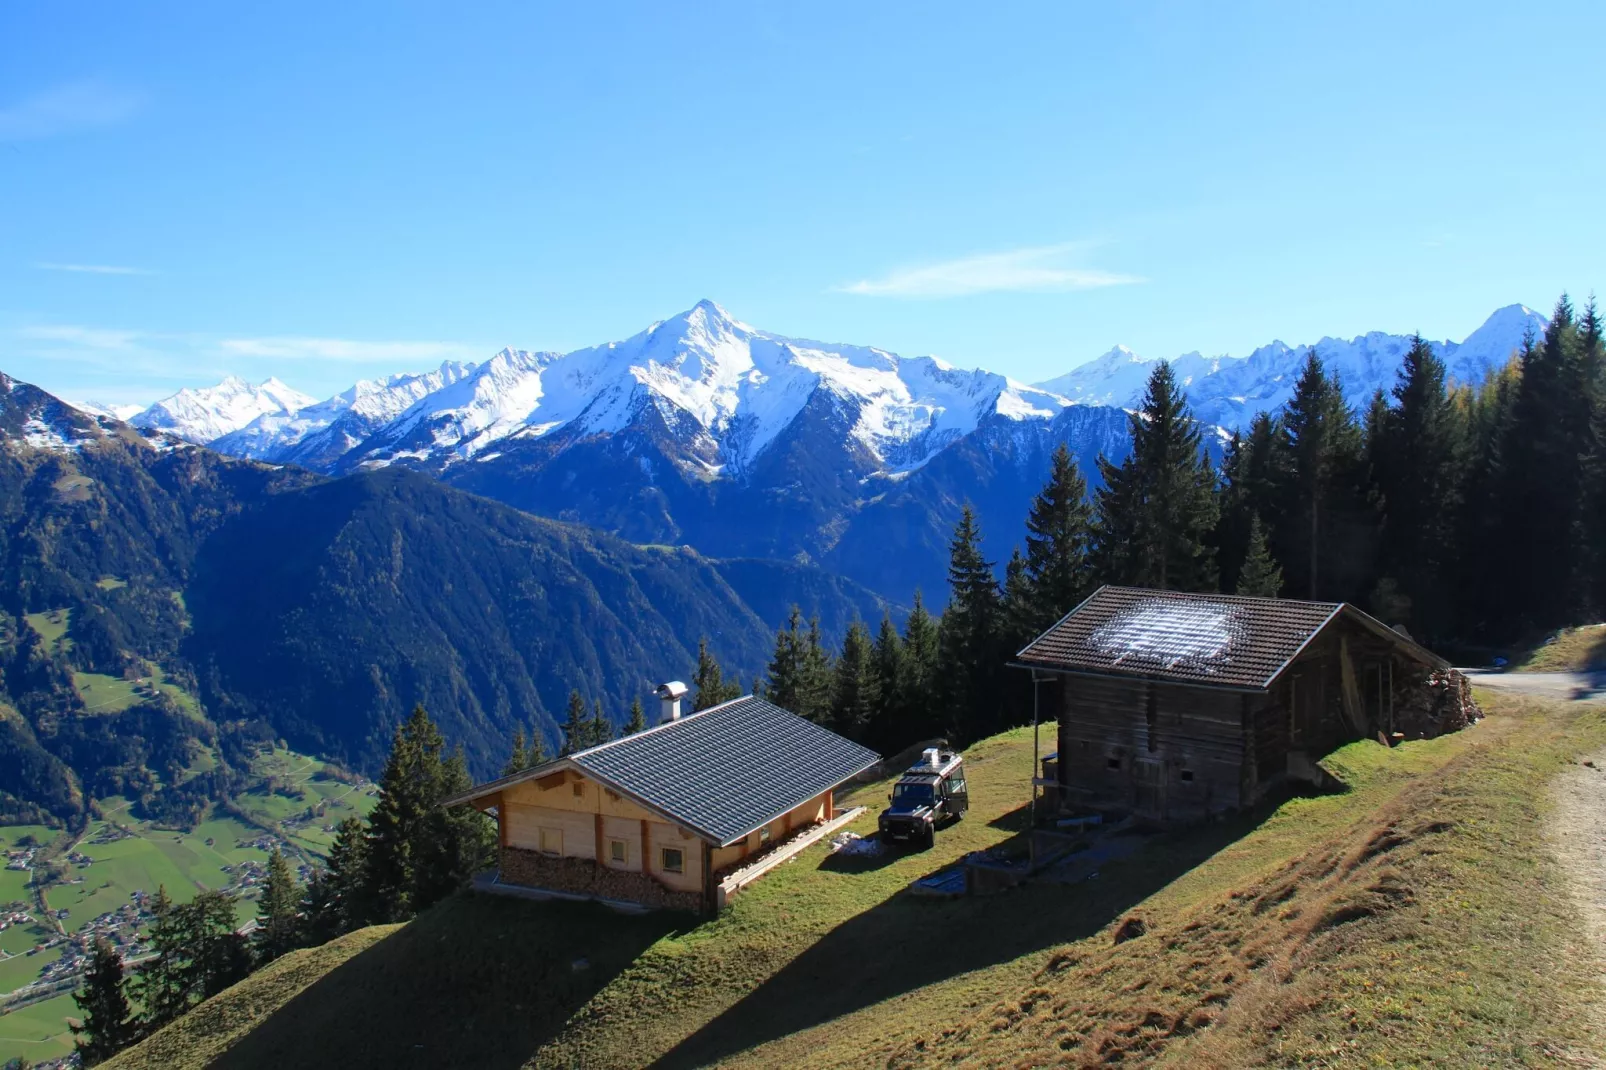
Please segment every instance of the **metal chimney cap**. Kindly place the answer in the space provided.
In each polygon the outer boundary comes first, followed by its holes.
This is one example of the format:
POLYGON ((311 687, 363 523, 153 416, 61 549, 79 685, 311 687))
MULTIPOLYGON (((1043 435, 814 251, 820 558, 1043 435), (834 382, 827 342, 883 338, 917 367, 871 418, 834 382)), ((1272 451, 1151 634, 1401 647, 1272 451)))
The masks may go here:
POLYGON ((684 697, 689 691, 688 685, 680 681, 671 681, 658 685, 654 692, 655 696, 663 699, 674 700, 684 697))

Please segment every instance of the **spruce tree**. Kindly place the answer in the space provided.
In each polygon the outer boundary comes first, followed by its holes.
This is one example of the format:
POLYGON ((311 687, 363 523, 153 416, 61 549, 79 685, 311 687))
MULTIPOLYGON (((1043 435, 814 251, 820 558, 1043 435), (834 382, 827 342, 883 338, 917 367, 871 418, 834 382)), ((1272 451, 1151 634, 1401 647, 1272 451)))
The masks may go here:
POLYGON ((1414 607, 1410 622, 1416 635, 1443 636, 1450 627, 1451 593, 1447 583, 1453 563, 1464 451, 1460 418, 1446 388, 1444 363, 1418 334, 1405 355, 1393 391, 1394 404, 1369 417, 1369 437, 1378 443, 1367 447, 1386 518, 1381 545, 1381 572, 1393 578, 1414 607))
POLYGON ((794 712, 801 712, 803 685, 802 646, 802 614, 799 606, 794 605, 791 609, 787 624, 777 631, 773 654, 768 667, 762 696, 776 705, 794 712))
POLYGON ((1087 497, 1087 485, 1065 443, 1061 442, 1054 451, 1049 479, 1031 504, 1026 523, 1023 602, 1019 626, 1032 635, 1040 634, 1083 600, 1092 591, 1092 576, 1088 558, 1092 531, 1092 509, 1087 497))
POLYGON ((844 637, 841 652, 836 660, 832 691, 831 728, 840 734, 856 741, 865 741, 879 705, 879 685, 872 641, 863 622, 855 618, 844 637))
POLYGON ((572 689, 568 698, 566 722, 561 726, 562 742, 559 757, 565 757, 589 746, 590 726, 585 703, 578 689, 572 689))
POLYGON ((1001 598, 991 565, 981 552, 981 534, 971 505, 965 503, 950 546, 950 599, 939 628, 941 694, 947 703, 953 729, 959 737, 969 741, 992 733, 1004 720, 996 685, 1003 665, 1001 598))
POLYGON ((1235 593, 1239 595, 1273 598, 1280 596, 1283 580, 1281 571, 1270 553, 1264 531, 1257 517, 1251 519, 1248 542, 1244 560, 1238 574, 1235 593))
POLYGON ((693 680, 693 686, 695 690, 693 710, 699 712, 739 697, 742 693, 738 681, 725 682, 720 665, 709 650, 707 638, 699 638, 698 663, 693 680))
POLYGON ((91 1067, 105 1061, 138 1039, 138 1031, 125 990, 124 968, 120 955, 104 938, 96 937, 81 987, 72 997, 81 1014, 81 1021, 70 1026, 74 1039, 74 1045, 82 1066, 91 1067))
POLYGON ((473 786, 461 748, 456 748, 440 762, 436 777, 438 796, 427 813, 420 840, 415 849, 415 882, 410 899, 413 910, 422 911, 467 885, 478 873, 494 864, 496 847, 495 829, 490 820, 474 807, 465 805, 448 808, 440 805, 440 800, 464 792, 473 786))
POLYGON ((645 717, 640 695, 633 697, 630 708, 629 718, 622 734, 627 736, 643 731, 648 727, 645 717))
POLYGON ((885 611, 873 645, 872 662, 876 685, 876 701, 866 739, 870 745, 884 753, 890 753, 903 745, 904 715, 911 681, 905 645, 894 624, 889 612, 885 611))
POLYGON ((817 616, 810 619, 808 632, 804 636, 800 659, 801 681, 800 708, 795 711, 817 723, 826 724, 831 720, 833 675, 832 659, 823 642, 817 616))
POLYGON ((1151 374, 1140 410, 1130 416, 1131 454, 1118 466, 1101 457, 1098 464, 1105 484, 1095 496, 1093 554, 1097 572, 1108 583, 1189 591, 1215 590, 1217 580, 1213 544, 1217 515, 1215 474, 1202 444, 1202 433, 1168 364, 1161 362, 1151 374))
POLYGON ((298 914, 303 892, 296 882, 288 861, 276 846, 269 856, 266 879, 258 906, 257 927, 253 933, 255 957, 258 964, 265 964, 300 946, 301 920, 298 914))
POLYGON ((1363 601, 1371 571, 1375 530, 1371 522, 1374 514, 1366 503, 1361 430, 1345 401, 1339 379, 1328 376, 1316 351, 1310 351, 1282 418, 1277 448, 1283 456, 1278 469, 1284 506, 1280 530, 1272 532, 1271 549, 1284 566, 1287 588, 1308 599, 1363 601))
POLYGON ((150 905, 153 920, 147 937, 153 954, 137 967, 132 983, 133 992, 142 1008, 139 1030, 143 1033, 154 1032, 186 1011, 189 1004, 189 994, 184 981, 185 945, 184 920, 166 893, 165 885, 160 885, 150 905))
POLYGON ((594 746, 611 741, 614 737, 613 726, 604 713, 602 702, 600 698, 593 701, 593 715, 589 723, 587 731, 588 745, 594 746))
POLYGON ((903 639, 908 681, 898 699, 900 734, 905 743, 938 735, 947 730, 948 723, 941 713, 941 697, 939 691, 941 652, 939 623, 925 608, 921 591, 916 589, 911 610, 905 624, 903 639))
POLYGON ((513 738, 509 758, 502 771, 502 776, 509 776, 523 771, 531 766, 523 727, 516 727, 513 738))
POLYGON ((189 903, 175 909, 183 923, 183 949, 187 962, 182 974, 189 997, 195 1003, 218 994, 246 976, 251 970, 250 948, 245 938, 236 931, 237 899, 223 891, 204 891, 189 903))
MULTIPOLYGON (((441 758, 445 742, 421 704, 394 733, 391 751, 380 780, 377 804, 370 815, 366 859, 365 896, 374 909, 373 921, 403 921, 415 911, 414 894, 417 887, 419 857, 435 811, 444 795, 441 784, 441 758)), ((571 721, 579 694, 571 693, 571 721)), ((578 735, 585 732, 585 722, 580 720, 578 735)), ((580 714, 584 714, 584 701, 579 701, 580 714)))
POLYGON ((303 942, 310 946, 316 946, 368 923, 374 912, 364 898, 365 863, 367 842, 362 820, 349 816, 339 824, 324 867, 315 872, 305 891, 302 909, 305 927, 303 942))

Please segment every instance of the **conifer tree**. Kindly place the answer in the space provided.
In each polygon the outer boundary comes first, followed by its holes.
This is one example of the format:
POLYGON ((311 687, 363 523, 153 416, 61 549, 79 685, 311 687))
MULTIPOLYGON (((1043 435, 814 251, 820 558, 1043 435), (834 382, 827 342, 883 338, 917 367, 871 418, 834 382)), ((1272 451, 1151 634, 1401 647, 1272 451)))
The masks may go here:
POLYGON ((268 963, 299 946, 302 929, 299 913, 303 890, 297 885, 288 862, 279 848, 275 847, 269 857, 266 878, 258 907, 257 927, 252 934, 256 961, 259 965, 268 963))
POLYGON ((1310 351, 1281 421, 1277 447, 1285 458, 1279 468, 1283 506, 1281 529, 1272 533, 1272 549, 1284 567, 1287 586, 1299 596, 1315 600, 1363 600, 1372 562, 1371 512, 1365 504, 1361 432, 1336 377, 1329 377, 1316 351, 1310 351))
POLYGON ((120 955, 104 938, 96 937, 81 988, 73 994, 74 1003, 82 1013, 80 1022, 70 1026, 74 1039, 74 1045, 82 1066, 91 1067, 102 1063, 138 1039, 138 1030, 125 990, 124 968, 120 955))
POLYGON ((939 668, 941 657, 939 624, 924 607, 922 592, 916 589, 911 611, 905 623, 903 643, 908 681, 899 697, 899 712, 900 735, 904 743, 940 734, 948 729, 948 722, 940 715, 939 668))
POLYGON ((1040 634, 1086 597, 1092 591, 1092 576, 1088 558, 1092 529, 1092 509, 1087 497, 1087 485, 1065 443, 1061 442, 1053 453, 1049 480, 1032 502, 1026 522, 1023 603, 1020 624, 1030 635, 1040 634))
POLYGON ((905 645, 892 620, 890 613, 885 611, 874 642, 871 658, 876 685, 876 703, 866 737, 868 744, 888 754, 902 745, 908 692, 911 682, 905 645))
POLYGON ((991 563, 985 560, 981 550, 981 534, 971 505, 965 503, 950 546, 950 601, 942 616, 939 637, 942 690, 956 734, 967 741, 990 734, 1003 719, 995 686, 1002 668, 1001 647, 1001 599, 991 563))
POLYGON ((801 651, 801 708, 796 711, 811 720, 824 724, 830 722, 833 682, 832 659, 823 642, 819 625, 818 616, 811 618, 801 651))
POLYGON ((1369 418, 1373 475, 1380 493, 1387 520, 1382 532, 1381 571, 1394 578, 1415 609, 1411 622, 1418 634, 1442 635, 1449 626, 1450 601, 1447 583, 1455 551, 1455 523, 1459 513, 1463 443, 1459 418, 1445 385, 1445 366, 1428 343, 1417 334, 1404 358, 1393 390, 1394 406, 1385 406, 1369 418))
POLYGON ((699 638, 698 663, 692 686, 695 690, 693 710, 699 712, 739 697, 742 692, 738 681, 727 682, 723 678, 722 670, 718 662, 709 650, 707 638, 699 638))
POLYGON ((433 849, 426 841, 437 830, 439 803, 446 793, 443 783, 444 740, 421 704, 394 734, 392 748, 379 784, 378 802, 370 816, 365 864, 365 897, 372 906, 375 921, 403 921, 423 905, 416 901, 421 875, 419 867, 424 856, 433 849))
POLYGON ((628 721, 622 733, 627 736, 643 731, 648 727, 645 717, 640 695, 633 697, 628 721))
POLYGON ((776 705, 801 714, 804 701, 804 685, 802 614, 799 606, 795 605, 791 609, 787 624, 778 630, 773 653, 768 667, 763 697, 776 705))
POLYGON ((587 732, 588 745, 593 746, 608 742, 613 739, 613 728, 611 723, 605 716, 601 699, 595 699, 593 715, 588 725, 587 732))
POLYGON ((509 758, 502 771, 502 776, 510 776, 531 767, 523 727, 515 727, 509 758))
POLYGON ((1238 574, 1235 593, 1239 595, 1274 598, 1279 596, 1282 585, 1282 572, 1270 554, 1263 528, 1257 517, 1251 519, 1248 542, 1244 560, 1238 574))
POLYGON ((236 931, 236 898, 222 891, 204 891, 189 903, 174 909, 183 921, 183 953, 188 959, 182 974, 191 1002, 199 1002, 221 992, 246 976, 252 967, 250 949, 245 937, 236 931))
POLYGON ((584 700, 577 688, 571 690, 568 700, 566 721, 561 727, 562 741, 559 757, 565 757, 589 746, 590 727, 584 700))
POLYGON ((495 858, 496 840, 494 827, 486 816, 471 806, 444 807, 439 804, 442 799, 464 792, 474 785, 460 747, 440 761, 437 773, 434 804, 427 810, 420 841, 413 849, 417 862, 410 902, 413 911, 422 911, 467 885, 475 875, 492 864, 495 858))
POLYGON ((364 899, 365 864, 367 841, 362 821, 355 817, 348 817, 339 824, 324 867, 314 873, 306 888, 302 908, 305 927, 304 944, 317 946, 367 923, 374 913, 364 899))
POLYGON ((153 919, 148 936, 153 954, 138 967, 132 982, 134 993, 143 1010, 140 1020, 140 1033, 153 1032, 188 1010, 189 996, 182 974, 184 962, 184 943, 183 920, 169 898, 164 885, 160 885, 149 906, 153 919))
POLYGON ((1001 604, 1002 647, 1008 650, 1019 649, 1047 627, 1038 627, 1040 619, 1039 607, 1028 571, 1027 559, 1016 546, 1006 564, 1001 604))
POLYGON ((1131 454, 1118 466, 1101 457, 1098 464, 1105 484, 1096 494, 1094 508, 1094 560, 1101 578, 1110 583, 1192 591, 1214 590, 1217 577, 1212 543, 1217 517, 1214 471, 1202 446, 1201 431, 1168 364, 1161 362, 1151 375, 1140 410, 1130 417, 1131 454))
POLYGON ((879 704, 879 687, 872 643, 867 629, 861 620, 854 619, 844 637, 841 652, 835 663, 831 709, 831 728, 840 734, 854 740, 865 740, 879 704))

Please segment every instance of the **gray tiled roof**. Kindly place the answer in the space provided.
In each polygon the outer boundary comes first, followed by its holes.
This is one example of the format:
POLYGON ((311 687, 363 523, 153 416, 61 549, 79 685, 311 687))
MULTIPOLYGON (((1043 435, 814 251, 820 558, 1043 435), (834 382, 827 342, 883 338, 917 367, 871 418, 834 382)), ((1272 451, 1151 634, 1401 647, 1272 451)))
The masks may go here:
MULTIPOLYGON (((1107 586, 1099 590, 1018 654, 1020 663, 1063 671, 1132 676, 1216 686, 1261 690, 1269 687, 1287 663, 1343 610, 1365 617, 1346 604, 1175 592, 1107 586)), ((1394 634, 1379 623, 1377 629, 1394 634)))
POLYGON ((574 764, 722 845, 735 841, 804 802, 833 788, 879 761, 877 753, 764 700, 748 696, 570 756, 574 764))

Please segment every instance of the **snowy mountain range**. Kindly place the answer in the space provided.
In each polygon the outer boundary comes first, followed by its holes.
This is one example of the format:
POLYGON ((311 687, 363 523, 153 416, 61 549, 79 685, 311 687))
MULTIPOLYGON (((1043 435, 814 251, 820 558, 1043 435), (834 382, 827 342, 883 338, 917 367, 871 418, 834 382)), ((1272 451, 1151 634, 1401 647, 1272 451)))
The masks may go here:
MULTIPOLYGON (((825 565, 895 600, 906 601, 913 588, 942 589, 947 538, 963 502, 974 504, 999 558, 1019 537, 1026 504, 1045 477, 1052 448, 1066 441, 1092 480, 1099 455, 1119 462, 1128 450, 1127 416, 1155 363, 1121 347, 1036 387, 988 371, 959 369, 935 357, 902 357, 880 349, 795 339, 758 330, 706 301, 625 340, 562 354, 505 349, 480 364, 448 363, 428 373, 363 382, 318 403, 272 379, 255 387, 234 377, 212 388, 182 391, 135 416, 132 422, 237 455, 338 474, 393 465, 408 467, 536 514, 591 524, 643 544, 689 544, 710 555, 795 560, 825 565)), ((1242 358, 1186 355, 1173 362, 1202 420, 1228 429, 1286 401, 1309 346, 1273 342, 1242 358)), ((1410 338, 1374 332, 1351 340, 1325 339, 1313 345, 1357 405, 1392 382, 1410 338)), ((1501 309, 1464 341, 1434 343, 1457 379, 1478 379, 1504 360, 1545 318, 1521 305, 1501 309)))
MULTIPOLYGON (((1192 351, 1169 362, 1180 381, 1185 385, 1196 415, 1203 421, 1234 430, 1260 413, 1278 408, 1291 398, 1300 367, 1313 348, 1329 371, 1339 374, 1348 403, 1361 410, 1378 388, 1389 390, 1412 339, 1408 336, 1374 332, 1350 339, 1323 338, 1319 342, 1291 347, 1277 340, 1243 357, 1206 357, 1192 351)), ((1512 355, 1528 330, 1540 335, 1548 321, 1544 315, 1520 304, 1498 310, 1462 342, 1431 342, 1453 381, 1478 384, 1512 355)), ((1117 347, 1061 376, 1036 384, 1042 389, 1079 403, 1134 407, 1139 403, 1147 380, 1158 360, 1143 358, 1124 346, 1117 347)))

